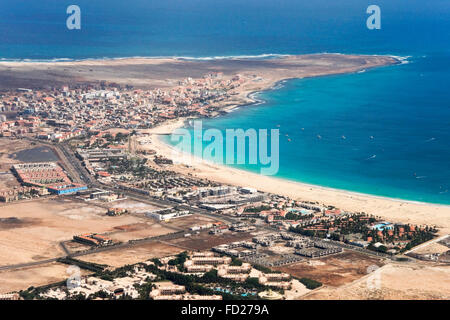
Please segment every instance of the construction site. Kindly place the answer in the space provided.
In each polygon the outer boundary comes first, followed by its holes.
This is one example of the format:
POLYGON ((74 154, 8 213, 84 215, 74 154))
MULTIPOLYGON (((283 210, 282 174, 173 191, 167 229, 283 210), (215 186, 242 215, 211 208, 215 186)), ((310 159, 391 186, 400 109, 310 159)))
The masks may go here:
POLYGON ((313 239, 288 233, 265 233, 265 234, 254 236, 251 241, 239 241, 221 245, 214 247, 213 251, 223 254, 242 259, 248 262, 268 267, 277 267, 297 263, 307 258, 318 258, 342 252, 343 249, 321 240, 313 240, 313 239))
POLYGON ((336 287, 350 283, 368 274, 372 268, 377 268, 384 265, 385 261, 379 258, 352 251, 344 251, 340 253, 314 259, 306 258, 301 261, 296 263, 273 267, 275 270, 291 274, 292 276, 300 278, 310 278, 319 281, 325 285, 336 287))

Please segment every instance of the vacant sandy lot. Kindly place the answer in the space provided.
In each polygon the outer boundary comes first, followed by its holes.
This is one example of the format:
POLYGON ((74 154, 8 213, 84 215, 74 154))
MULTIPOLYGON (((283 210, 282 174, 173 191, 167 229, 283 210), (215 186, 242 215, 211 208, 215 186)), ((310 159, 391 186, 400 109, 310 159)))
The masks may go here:
POLYGON ((20 187, 20 184, 11 172, 10 169, 13 164, 20 163, 20 161, 13 159, 12 154, 21 150, 31 147, 30 143, 24 140, 19 140, 8 138, 0 138, 0 191, 5 190, 16 187, 20 187))
POLYGON ((407 300, 414 299, 450 299, 450 266, 443 266, 427 264, 414 265, 388 264, 378 270, 379 287, 377 284, 376 278, 372 275, 363 278, 348 285, 338 288, 325 287, 305 296, 304 299, 353 299, 357 300, 372 299, 403 299, 407 300))
POLYGON ((133 214, 143 214, 149 211, 160 209, 162 208, 155 206, 154 206, 150 204, 128 199, 124 200, 120 200, 111 202, 96 201, 92 202, 101 206, 107 208, 118 208, 125 209, 129 212, 133 214))
POLYGON ((60 256, 64 254, 59 245, 59 241, 70 240, 75 235, 85 233, 103 233, 113 231, 116 226, 147 222, 149 220, 128 215, 116 217, 105 216, 105 210, 87 203, 67 198, 56 198, 54 199, 44 199, 26 202, 8 204, 0 207, 0 218, 16 217, 19 221, 14 228, 0 228, 0 249, 1 265, 8 265, 36 261, 60 256))
POLYGON ((164 223, 165 224, 170 227, 178 228, 181 229, 185 229, 189 228, 193 226, 198 226, 207 224, 217 222, 218 220, 210 218, 209 217, 196 214, 193 214, 188 216, 180 218, 177 218, 164 223))
POLYGON ((198 234, 192 234, 191 236, 184 238, 180 238, 168 241, 167 242, 178 246, 187 250, 208 250, 218 245, 232 242, 239 241, 250 240, 253 235, 249 233, 245 232, 228 232, 221 234, 216 235, 212 235, 208 234, 208 231, 203 231, 198 234))
POLYGON ((176 231, 172 228, 168 228, 161 224, 152 221, 150 222, 116 227, 115 229, 120 231, 115 231, 107 234, 107 236, 116 242, 128 242, 126 241, 158 236, 176 231))
POLYGON ((18 182, 16 178, 10 171, 6 170, 0 170, 0 191, 5 190, 5 191, 11 189, 11 188, 20 187, 20 183, 18 182))
POLYGON ((450 248, 444 245, 435 242, 429 245, 418 248, 420 249, 414 250, 414 253, 419 254, 423 254, 440 253, 444 253, 450 250, 450 248))
POLYGON ((151 243, 143 244, 138 246, 134 246, 130 248, 127 248, 98 253, 77 258, 80 260, 102 264, 106 264, 115 267, 119 267, 128 264, 132 264, 148 260, 148 259, 176 254, 183 251, 182 249, 159 242, 153 242, 151 243))
POLYGON ((12 164, 19 163, 20 161, 13 159, 12 154, 21 150, 32 147, 31 143, 25 140, 22 140, 10 138, 6 138, 0 137, 0 170, 8 170, 12 164))
POLYGON ((300 278, 304 277, 319 281, 328 286, 333 286, 335 287, 350 283, 355 280, 367 275, 367 269, 371 266, 383 266, 382 260, 355 252, 346 251, 340 254, 330 256, 319 259, 309 259, 303 262, 298 263, 281 267, 273 268, 288 273, 296 277, 300 278))
MULTIPOLYGON (((0 271, 0 293, 5 293, 27 289, 31 286, 40 286, 56 282, 62 281, 68 278, 70 275, 67 271, 68 265, 57 263, 52 263, 50 264, 10 271, 0 271)), ((81 275, 85 275, 85 271, 82 271, 81 275)))
POLYGON ((101 80, 144 88, 162 88, 171 86, 178 81, 188 77, 199 78, 208 73, 215 72, 223 72, 225 77, 229 77, 238 74, 254 74, 265 79, 270 78, 271 83, 287 78, 314 76, 352 72, 373 67, 399 63, 395 59, 385 56, 372 56, 325 54, 314 54, 283 57, 279 59, 233 59, 193 61, 171 58, 140 58, 93 60, 70 62, 48 62, 42 63, 0 62, 0 90, 14 89, 19 87, 30 88, 40 88, 65 85, 73 86, 79 83, 97 83, 101 80))

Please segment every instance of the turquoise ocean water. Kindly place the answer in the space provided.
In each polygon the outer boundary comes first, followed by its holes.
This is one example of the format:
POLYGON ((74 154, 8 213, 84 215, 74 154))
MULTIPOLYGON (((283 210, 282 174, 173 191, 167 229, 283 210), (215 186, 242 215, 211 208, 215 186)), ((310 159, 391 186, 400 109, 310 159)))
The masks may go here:
MULTIPOLYGON (((386 0, 373 1, 355 0, 330 1, 278 0, 205 0, 129 1, 107 0, 66 2, 57 0, 30 1, 4 0, 0 2, 0 60, 98 59, 137 56, 179 56, 196 58, 272 54, 293 54, 330 52, 409 56, 407 64, 374 69, 361 73, 286 81, 276 89, 257 94, 264 104, 242 108, 226 116, 203 121, 204 128, 275 128, 280 125, 280 168, 278 177, 330 187, 403 199, 450 204, 450 65, 450 1, 386 0), (78 4, 82 12, 82 30, 70 31, 65 28, 66 9, 69 4, 78 4), (375 3, 381 7, 382 29, 370 31, 365 26, 367 6, 375 3)), ((260 167, 246 165, 239 168, 258 172, 260 167)))
MULTIPOLYGON (((289 80, 279 85, 276 89, 263 92, 255 95, 265 103, 242 107, 228 115, 213 119, 203 120, 203 129, 218 128, 225 134, 225 129, 240 128, 246 130, 250 128, 260 129, 271 128, 280 130, 280 169, 276 176, 296 181, 376 195, 436 203, 450 203, 450 172, 449 167, 450 151, 450 96, 444 87, 436 86, 432 80, 447 81, 449 76, 441 72, 445 60, 433 68, 428 58, 411 58, 412 63, 375 69, 361 73, 305 79, 289 80)), ((259 172, 261 165, 248 165, 233 165, 242 169, 259 172)))

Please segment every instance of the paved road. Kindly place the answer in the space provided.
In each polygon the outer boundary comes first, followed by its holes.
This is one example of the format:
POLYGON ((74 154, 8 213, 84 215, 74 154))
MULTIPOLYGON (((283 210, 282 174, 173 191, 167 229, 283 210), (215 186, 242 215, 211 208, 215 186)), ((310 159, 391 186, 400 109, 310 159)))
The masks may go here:
POLYGON ((148 238, 130 241, 125 243, 121 243, 109 246, 102 247, 98 247, 93 249, 80 252, 70 253, 61 241, 60 245, 67 255, 61 256, 49 259, 26 263, 10 265, 0 266, 0 271, 11 270, 42 265, 54 262, 61 258, 70 257, 79 257, 93 254, 101 252, 110 251, 119 249, 128 248, 139 245, 156 241, 163 241, 172 240, 178 238, 184 237, 184 234, 188 232, 188 230, 181 230, 174 233, 167 234, 148 238))
POLYGON ((0 271, 9 270, 11 270, 23 268, 40 265, 45 264, 46 264, 57 261, 60 257, 56 257, 56 258, 49 259, 26 263, 12 265, 0 266, 0 271))
MULTIPOLYGON (((72 151, 67 143, 53 144, 29 138, 27 139, 50 145, 58 150, 62 160, 70 173, 74 175, 73 179, 84 182, 91 188, 98 188, 123 193, 129 198, 161 207, 178 207, 185 210, 229 223, 235 223, 240 221, 239 219, 222 215, 200 208, 190 206, 186 204, 181 204, 171 201, 159 199, 136 192, 107 185, 100 183, 93 177, 89 173, 72 151)), ((67 256, 76 257, 107 251, 130 247, 144 243, 155 241, 162 241, 174 239, 174 235, 181 237, 190 230, 182 230, 175 233, 123 243, 105 247, 101 247, 91 250, 75 253, 70 253, 68 249, 62 243, 62 247, 67 256)), ((9 270, 45 264, 57 261, 61 257, 56 258, 27 263, 12 265, 0 266, 0 271, 5 270, 9 270)), ((374 255, 381 257, 389 258, 389 256, 337 242, 331 241, 334 244, 341 247, 367 254, 374 255)), ((256 231, 263 231, 277 232, 274 228, 267 226, 257 226, 256 231)))

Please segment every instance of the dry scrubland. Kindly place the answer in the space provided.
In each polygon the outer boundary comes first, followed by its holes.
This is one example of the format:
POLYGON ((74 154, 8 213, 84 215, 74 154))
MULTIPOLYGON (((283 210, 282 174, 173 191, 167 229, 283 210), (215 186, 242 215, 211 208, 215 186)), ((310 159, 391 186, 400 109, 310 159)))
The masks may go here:
MULTIPOLYGON (((200 159, 192 159, 188 162, 183 159, 177 159, 186 162, 169 166, 166 168, 185 174, 191 174, 197 177, 235 186, 247 186, 255 188, 261 191, 288 196, 294 199, 323 203, 327 205, 332 205, 344 210, 352 212, 364 212, 375 215, 396 223, 409 223, 419 225, 434 225, 438 228, 441 235, 450 234, 450 206, 407 201, 374 196, 318 186, 291 181, 270 176, 264 176, 254 173, 216 164, 200 159)), ((152 135, 147 144, 142 148, 156 150, 158 154, 168 158, 172 158, 179 153, 159 139, 159 134, 170 132, 183 125, 184 120, 176 120, 146 131, 152 135)))
POLYGON ((373 67, 398 63, 395 59, 385 56, 343 55, 335 54, 315 54, 309 55, 289 56, 277 59, 229 59, 205 61, 176 59, 134 58, 115 60, 92 60, 69 62, 35 62, 31 63, 15 62, 0 62, 0 90, 14 89, 18 87, 35 88, 47 88, 52 86, 71 85, 82 83, 97 83, 101 81, 113 82, 123 85, 132 85, 143 88, 164 88, 176 86, 178 81, 189 77, 199 78, 210 72, 223 72, 224 76, 231 76, 238 73, 250 73, 264 78, 256 83, 257 86, 266 86, 282 79, 297 77, 308 77, 329 74, 352 72, 373 67))
POLYGON ((238 241, 251 241, 252 234, 245 232, 237 232, 239 233, 230 232, 214 235, 209 235, 207 231, 203 231, 198 234, 194 234, 187 238, 181 238, 168 241, 166 242, 178 246, 187 250, 208 250, 216 246, 227 243, 238 241))

